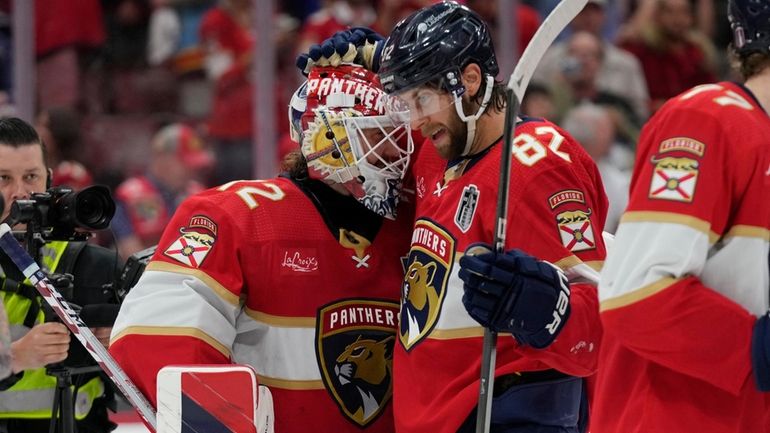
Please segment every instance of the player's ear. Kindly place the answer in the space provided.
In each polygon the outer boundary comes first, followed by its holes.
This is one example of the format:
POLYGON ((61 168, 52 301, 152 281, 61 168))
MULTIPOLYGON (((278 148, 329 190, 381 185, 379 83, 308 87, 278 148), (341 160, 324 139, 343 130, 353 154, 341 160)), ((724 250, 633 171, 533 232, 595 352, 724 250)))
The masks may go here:
POLYGON ((462 72, 462 81, 466 90, 465 94, 470 98, 473 98, 478 92, 481 86, 483 77, 479 65, 475 63, 469 63, 462 72))

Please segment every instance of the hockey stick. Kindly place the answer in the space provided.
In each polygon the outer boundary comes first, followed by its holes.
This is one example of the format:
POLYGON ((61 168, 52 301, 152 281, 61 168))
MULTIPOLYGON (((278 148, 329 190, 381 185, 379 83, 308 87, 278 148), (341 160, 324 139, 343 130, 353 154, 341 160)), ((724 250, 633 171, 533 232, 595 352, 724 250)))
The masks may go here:
POLYGON ((152 407, 149 403, 78 315, 55 288, 51 284, 38 265, 13 236, 9 225, 4 223, 0 225, 0 248, 9 256, 16 266, 31 282, 57 315, 87 350, 91 356, 116 385, 147 423, 155 430, 156 426, 156 415, 152 407))
MULTIPOLYGON (((547 17, 532 38, 518 62, 509 80, 506 93, 507 101, 507 110, 504 128, 504 139, 501 154, 501 163, 496 215, 494 247, 498 253, 503 253, 506 236, 512 146, 514 139, 514 130, 519 111, 521 101, 537 66, 547 49, 566 26, 587 4, 588 0, 562 0, 547 17)), ((496 353, 497 334, 485 327, 483 343, 479 397, 476 428, 476 433, 488 433, 490 427, 496 353)))

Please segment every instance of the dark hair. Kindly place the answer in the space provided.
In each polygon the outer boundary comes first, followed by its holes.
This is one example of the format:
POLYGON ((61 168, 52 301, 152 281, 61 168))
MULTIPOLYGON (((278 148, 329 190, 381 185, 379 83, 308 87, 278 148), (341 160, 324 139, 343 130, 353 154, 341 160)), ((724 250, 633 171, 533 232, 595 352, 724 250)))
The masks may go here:
POLYGON ((744 80, 748 79, 760 73, 770 67, 770 55, 766 53, 756 52, 746 55, 739 55, 731 43, 729 50, 730 56, 730 61, 732 68, 740 73, 744 80))
POLYGON ((34 128, 30 124, 19 118, 13 117, 0 117, 0 145, 4 145, 16 148, 29 145, 39 145, 42 151, 43 163, 47 168, 47 149, 34 128))
MULTIPOLYGON (((507 97, 506 93, 507 89, 507 84, 501 81, 495 79, 489 101, 485 111, 492 109, 496 111, 504 111, 507 103, 507 97)), ((479 105, 482 103, 484 94, 486 91, 486 76, 484 76, 483 84, 471 99, 471 101, 479 105)))
POLYGON ((300 150, 295 150, 288 153, 283 159, 281 165, 281 170, 289 175, 292 179, 303 180, 308 179, 308 171, 307 162, 304 156, 300 150))

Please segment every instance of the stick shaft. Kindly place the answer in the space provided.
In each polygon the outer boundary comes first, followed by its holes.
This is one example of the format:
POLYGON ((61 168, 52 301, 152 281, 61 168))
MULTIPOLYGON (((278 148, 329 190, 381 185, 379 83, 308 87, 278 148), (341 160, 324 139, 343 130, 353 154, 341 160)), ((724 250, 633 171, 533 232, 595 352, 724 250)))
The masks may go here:
MULTIPOLYGON (((503 145, 501 151, 501 158, 496 217, 494 247, 496 252, 503 253, 505 249, 512 148, 515 137, 515 126, 519 113, 520 105, 535 69, 547 49, 566 26, 587 4, 588 0, 563 0, 548 16, 533 37, 518 62, 509 80, 508 86, 503 145)), ((497 334, 485 327, 482 353, 478 411, 477 414, 476 433, 489 433, 491 421, 491 411, 495 373, 497 334)))
POLYGON ((95 361, 110 378, 149 425, 154 429, 156 425, 155 412, 150 404, 104 347, 80 318, 77 313, 51 284, 43 272, 37 264, 12 235, 10 228, 7 224, 1 224, 0 229, 0 247, 5 252, 24 275, 36 288, 43 298, 72 333, 81 343, 95 361))

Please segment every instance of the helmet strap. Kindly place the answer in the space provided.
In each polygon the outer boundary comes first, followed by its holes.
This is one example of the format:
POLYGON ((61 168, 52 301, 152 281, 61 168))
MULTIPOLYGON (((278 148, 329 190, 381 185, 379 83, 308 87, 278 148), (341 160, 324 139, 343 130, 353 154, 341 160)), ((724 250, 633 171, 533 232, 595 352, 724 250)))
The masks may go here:
POLYGON ((488 74, 486 76, 486 87, 483 99, 476 113, 472 115, 466 115, 462 106, 462 98, 459 96, 455 98, 455 108, 457 113, 461 120, 467 124, 467 133, 465 146, 461 156, 467 156, 471 150, 472 145, 476 134, 476 124, 478 119, 484 112, 490 100, 494 84, 494 77, 488 74))

